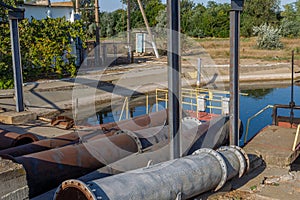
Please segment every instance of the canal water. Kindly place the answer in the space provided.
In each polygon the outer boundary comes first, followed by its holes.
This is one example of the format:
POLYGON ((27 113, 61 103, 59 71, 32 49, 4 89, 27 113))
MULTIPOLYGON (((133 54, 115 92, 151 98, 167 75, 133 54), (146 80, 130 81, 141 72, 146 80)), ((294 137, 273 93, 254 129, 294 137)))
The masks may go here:
MULTIPOLYGON (((243 136, 245 136, 247 124, 247 120, 260 111, 265 107, 269 105, 280 104, 289 104, 291 99, 291 87, 286 86, 281 88, 254 89, 248 90, 244 90, 241 92, 249 94, 246 96, 240 96, 240 117, 243 123, 244 127, 244 132, 243 136)), ((106 123, 119 120, 120 119, 124 119, 124 116, 120 116, 122 104, 119 105, 120 109, 113 110, 112 112, 110 108, 106 109, 101 108, 97 114, 87 119, 87 123, 95 125, 102 123, 106 123)), ((272 108, 269 108, 256 117, 250 121, 249 131, 247 139, 251 138, 260 130, 264 127, 272 123, 272 108)), ((131 117, 135 117, 146 113, 145 99, 136 102, 134 107, 131 107, 129 115, 131 117)), ((300 86, 294 86, 294 100, 296 105, 300 105, 300 86)), ((155 113, 156 109, 155 101, 153 99, 149 101, 149 105, 148 110, 155 113)), ((291 110, 279 110, 279 115, 284 116, 289 116, 291 110)), ((164 109, 164 102, 159 102, 159 110, 164 109)), ((300 111, 294 111, 295 117, 300 117, 300 111)), ((240 142, 240 144, 243 144, 243 137, 240 142)))

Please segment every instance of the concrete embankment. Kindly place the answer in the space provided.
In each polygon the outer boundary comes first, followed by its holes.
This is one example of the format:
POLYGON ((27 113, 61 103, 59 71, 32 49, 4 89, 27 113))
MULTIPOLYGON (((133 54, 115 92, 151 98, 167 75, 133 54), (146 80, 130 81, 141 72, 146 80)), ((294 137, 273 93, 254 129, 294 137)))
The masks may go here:
MULTIPOLYGON (((50 80, 24 84, 24 102, 28 110, 40 116, 54 115, 64 110, 73 109, 76 102, 79 107, 87 107, 96 106, 105 102, 111 103, 117 100, 123 99, 128 96, 143 94, 155 91, 156 88, 167 88, 167 67, 166 63, 158 62, 146 62, 148 63, 135 64, 123 66, 117 66, 103 70, 104 69, 94 70, 87 70, 81 69, 78 76, 75 78, 56 80, 50 80)), ((253 88, 260 87, 265 84, 270 85, 266 87, 273 87, 277 83, 283 84, 283 81, 289 84, 291 77, 291 73, 290 64, 271 64, 269 65, 253 65, 241 66, 240 75, 241 89, 249 87, 253 88)), ((225 90, 229 87, 229 65, 208 65, 201 68, 201 85, 210 88, 225 90)), ((187 65, 182 65, 182 87, 191 87, 196 85, 197 75, 195 66, 187 65)), ((8 91, 0 91, 0 103, 3 108, 7 110, 15 110, 15 105, 12 96, 13 90, 8 91)), ((300 80, 300 73, 295 73, 295 80, 300 80)), ((300 71, 297 66, 295 71, 300 71)), ((6 112, 0 114, 4 116, 6 112)))

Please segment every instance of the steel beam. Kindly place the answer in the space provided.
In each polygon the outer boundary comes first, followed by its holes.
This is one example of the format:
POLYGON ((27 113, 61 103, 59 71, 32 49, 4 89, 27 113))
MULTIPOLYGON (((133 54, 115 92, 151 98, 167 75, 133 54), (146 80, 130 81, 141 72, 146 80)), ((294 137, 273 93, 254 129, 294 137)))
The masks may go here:
POLYGON ((170 24, 168 44, 169 56, 168 79, 168 90, 169 88, 168 97, 169 124, 169 126, 171 145, 171 159, 179 158, 181 154, 180 145, 180 137, 181 127, 180 123, 181 119, 181 65, 180 30, 180 0, 168 0, 169 12, 169 24, 170 24))
POLYGON ((240 13, 242 9, 243 4, 243 0, 231 0, 231 6, 232 10, 230 12, 230 134, 230 144, 239 146, 239 60, 240 26, 240 13))
POLYGON ((16 112, 20 112, 24 111, 23 92, 23 84, 22 67, 21 60, 20 47, 19 36, 18 25, 18 21, 24 19, 24 10, 18 10, 16 11, 9 11, 9 15, 10 31, 11 40, 12 52, 13 67, 14 79, 14 83, 16 102, 16 112))

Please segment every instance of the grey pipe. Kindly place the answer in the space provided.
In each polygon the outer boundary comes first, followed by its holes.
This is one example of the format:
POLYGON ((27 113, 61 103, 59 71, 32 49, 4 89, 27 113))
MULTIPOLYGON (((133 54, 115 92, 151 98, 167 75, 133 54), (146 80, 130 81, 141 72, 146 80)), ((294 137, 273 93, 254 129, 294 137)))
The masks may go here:
POLYGON ((55 200, 76 199, 100 199, 104 200, 127 199, 139 199, 148 200, 164 199, 168 200, 175 199, 185 199, 193 197, 202 193, 213 189, 218 190, 224 185, 226 181, 238 175, 241 176, 246 172, 248 156, 240 149, 233 146, 220 148, 216 151, 211 149, 204 148, 196 151, 192 155, 139 169, 113 176, 84 183, 78 180, 68 180, 63 182, 58 188, 54 197, 55 200))

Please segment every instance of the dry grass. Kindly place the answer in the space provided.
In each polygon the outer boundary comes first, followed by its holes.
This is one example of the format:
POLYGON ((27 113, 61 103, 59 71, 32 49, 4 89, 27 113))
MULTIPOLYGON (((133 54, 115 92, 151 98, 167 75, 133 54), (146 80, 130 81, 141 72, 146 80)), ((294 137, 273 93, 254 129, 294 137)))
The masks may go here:
MULTIPOLYGON (((300 38, 294 39, 284 38, 281 40, 284 45, 284 49, 274 50, 265 50, 257 49, 256 44, 256 37, 250 38, 241 38, 241 44, 240 53, 241 63, 264 63, 281 62, 285 63, 286 62, 290 62, 291 58, 291 51, 295 49, 295 60, 296 64, 300 64, 300 38)), ((201 45, 210 55, 218 64, 229 64, 229 53, 230 45, 229 38, 224 39, 214 38, 206 38, 204 39, 200 39, 198 40, 201 45)))

